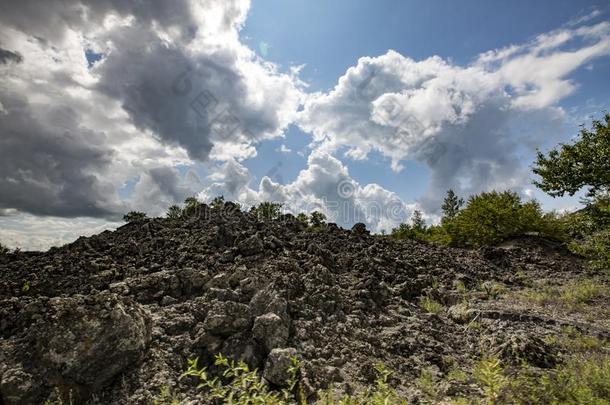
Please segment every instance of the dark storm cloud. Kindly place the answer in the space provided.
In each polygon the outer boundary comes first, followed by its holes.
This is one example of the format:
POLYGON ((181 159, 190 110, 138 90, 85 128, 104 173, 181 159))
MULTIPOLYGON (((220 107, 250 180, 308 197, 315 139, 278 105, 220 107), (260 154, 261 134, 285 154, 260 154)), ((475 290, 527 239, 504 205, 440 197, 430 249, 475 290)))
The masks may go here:
POLYGON ((96 175, 109 167, 113 154, 105 147, 105 135, 79 126, 72 111, 63 107, 45 106, 32 106, 22 96, 2 94, 4 112, 0 116, 0 128, 2 135, 0 139, 0 209, 18 208, 23 211, 43 215, 80 216, 111 216, 120 211, 122 207, 116 200, 116 193, 111 184, 106 183, 96 175))
POLYGON ((14 52, 4 49, 0 48, 0 64, 6 64, 11 62, 15 63, 19 63, 23 62, 23 57, 18 52, 14 52))
MULTIPOLYGON (((215 147, 217 155, 253 153, 252 142, 280 135, 289 120, 284 105, 287 101, 295 112, 298 92, 291 77, 277 73, 238 41, 237 30, 243 22, 249 5, 247 1, 204 0, 200 1, 49 0, 45 1, 21 0, 0 3, 0 33, 6 37, 2 47, 12 50, 0 54, 1 81, 0 86, 0 160, 0 209, 13 209, 36 214, 68 216, 109 216, 128 208, 117 199, 117 187, 138 176, 155 190, 162 203, 183 199, 187 191, 171 165, 185 160, 183 149, 193 161, 207 161, 215 147), (91 66, 84 55, 88 50, 102 55, 101 60, 91 66), (1 63, 5 60, 16 61, 21 54, 29 61, 14 67, 1 63), (203 109, 202 100, 214 98, 214 104, 203 109), (179 86, 189 82, 188 92, 179 86), (252 103, 252 94, 256 94, 258 102, 252 103), (124 137, 137 137, 138 142, 124 137), (154 156, 164 156, 162 162, 154 156)), ((128 203, 139 199, 136 194, 128 203)))

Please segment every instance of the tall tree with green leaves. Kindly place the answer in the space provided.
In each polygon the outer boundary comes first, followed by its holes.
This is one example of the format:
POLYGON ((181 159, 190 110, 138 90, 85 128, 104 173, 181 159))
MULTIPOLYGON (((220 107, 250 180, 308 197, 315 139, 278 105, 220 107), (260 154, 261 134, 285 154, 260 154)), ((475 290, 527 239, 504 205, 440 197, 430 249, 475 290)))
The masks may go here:
POLYGON ((185 206, 183 210, 183 215, 189 217, 187 216, 191 216, 195 215, 200 204, 199 200, 195 197, 187 197, 184 202, 185 206))
POLYGON ((463 199, 458 197, 452 189, 448 189, 447 193, 441 206, 443 213, 443 219, 448 219, 450 220, 456 217, 459 211, 464 203, 463 199))
POLYGON ((137 211, 131 211, 129 212, 122 217, 124 221, 129 223, 141 221, 147 218, 147 217, 146 213, 137 211))
POLYGON ((181 218, 182 214, 182 209, 177 205, 173 205, 169 207, 167 211, 166 216, 168 219, 177 219, 181 218))
POLYGON ((533 170, 542 179, 534 182, 539 188, 552 196, 562 196, 567 193, 572 196, 581 189, 586 188, 589 197, 607 196, 610 186, 610 113, 605 113, 603 120, 593 120, 592 129, 582 128, 576 140, 571 144, 562 144, 557 148, 552 150, 546 155, 539 151, 533 170))
POLYGON ((426 230, 426 223, 423 217, 422 212, 418 210, 414 210, 412 215, 411 217, 412 227, 415 232, 422 232, 426 230))
POLYGON ((225 200, 223 195, 222 195, 214 198, 211 203, 210 206, 213 210, 220 210, 225 207, 224 206, 225 200))
POLYGON ((309 221, 311 225, 311 226, 315 228, 319 228, 323 226, 326 219, 326 216, 322 213, 318 211, 314 211, 310 213, 309 221))

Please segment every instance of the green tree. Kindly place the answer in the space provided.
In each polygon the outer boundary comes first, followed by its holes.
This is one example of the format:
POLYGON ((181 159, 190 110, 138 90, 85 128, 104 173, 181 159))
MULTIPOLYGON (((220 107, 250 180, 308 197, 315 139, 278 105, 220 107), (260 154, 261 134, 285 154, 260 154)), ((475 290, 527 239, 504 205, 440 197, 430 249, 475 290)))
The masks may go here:
POLYGON ((312 227, 317 228, 319 228, 323 226, 325 222, 326 218, 326 216, 322 213, 318 211, 314 211, 312 212, 311 212, 309 217, 309 221, 312 227))
POLYGON ((420 233, 425 231, 426 229, 426 223, 423 217, 422 212, 418 210, 414 210, 412 215, 411 217, 412 227, 415 232, 419 232, 420 233))
POLYGON ((147 218, 147 215, 143 212, 135 211, 131 211, 129 212, 123 216, 123 220, 129 223, 141 221, 147 218))
POLYGON ((456 217, 464 203, 463 199, 458 197, 452 189, 449 189, 443 202, 441 208, 443 212, 443 220, 447 219, 450 220, 456 217))
POLYGON ((552 196, 562 196, 566 193, 573 195, 583 188, 588 187, 588 197, 607 196, 610 185, 610 114, 606 113, 603 120, 593 120, 592 129, 582 128, 576 140, 571 144, 562 144, 557 148, 552 150, 546 155, 539 151, 538 152, 533 172, 541 177, 541 181, 534 181, 538 187, 552 196))
POLYGON ((183 215, 188 217, 196 215, 198 208, 200 204, 199 200, 195 197, 187 197, 184 202, 185 206, 183 210, 183 215))
POLYGON ((539 203, 535 201, 522 203, 521 199, 516 193, 509 191, 499 192, 493 191, 474 196, 469 199, 467 205, 459 213, 447 228, 452 244, 465 247, 473 247, 496 244, 509 237, 531 232, 538 232, 548 237, 556 238, 561 234, 561 230, 556 221, 543 213, 539 203))
POLYGON ((309 226, 309 219, 306 213, 299 213, 296 217, 297 220, 302 223, 306 226, 309 226))
POLYGON ((415 239, 416 234, 411 225, 405 223, 401 223, 398 227, 392 229, 390 236, 395 239, 401 240, 404 239, 415 239))
POLYGON ((281 211, 282 203, 265 202, 261 202, 258 206, 251 208, 250 213, 256 216, 260 220, 268 221, 269 220, 273 220, 279 218, 281 211))
POLYGON ((181 218, 182 214, 182 209, 177 205, 173 205, 169 207, 167 211, 166 216, 168 219, 177 219, 181 218))
POLYGON ((221 195, 214 198, 211 203, 210 206, 213 210, 220 210, 224 208, 224 205, 225 201, 224 196, 221 195))

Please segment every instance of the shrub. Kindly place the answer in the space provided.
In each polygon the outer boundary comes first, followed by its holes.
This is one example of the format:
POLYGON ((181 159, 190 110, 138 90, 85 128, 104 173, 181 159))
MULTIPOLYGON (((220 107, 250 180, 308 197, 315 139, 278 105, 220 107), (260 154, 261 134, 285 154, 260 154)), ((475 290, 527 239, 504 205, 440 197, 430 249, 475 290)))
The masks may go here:
POLYGON ((299 213, 296 217, 297 220, 306 226, 309 226, 309 219, 306 213, 299 213))
POLYGON ((265 221, 274 220, 279 218, 281 212, 282 204, 280 203, 266 202, 261 202, 258 206, 250 208, 250 213, 257 217, 260 220, 265 221))
POLYGON ((135 211, 131 211, 129 212, 123 216, 123 220, 129 223, 141 221, 147 218, 147 215, 143 212, 135 211))
POLYGON ((0 256, 5 255, 9 253, 9 248, 8 248, 0 243, 0 256))
POLYGON ((570 244, 569 247, 571 251, 586 258, 590 269, 598 271, 610 272, 610 228, 608 228, 594 233, 585 237, 580 241, 575 241, 570 244))
POLYGON ((451 239, 451 244, 464 247, 476 247, 496 244, 509 237, 523 234, 529 232, 538 232, 548 237, 557 238, 561 233, 561 228, 552 217, 544 215, 538 202, 534 201, 522 203, 520 197, 515 193, 510 191, 500 192, 493 191, 488 193, 482 193, 469 199, 466 207, 460 211, 458 215, 446 225, 446 230, 451 239))
MULTIPOLYGON (((297 388, 297 379, 299 371, 299 365, 296 359, 292 360, 293 364, 289 371, 290 378, 286 383, 286 388, 280 393, 271 391, 266 383, 256 370, 250 370, 247 364, 243 361, 235 362, 219 354, 215 356, 214 364, 224 370, 221 378, 211 376, 205 367, 199 367, 197 359, 188 361, 189 368, 181 377, 196 377, 199 383, 198 388, 204 390, 204 398, 214 403, 239 404, 280 404, 289 403, 296 399, 295 394, 292 390, 297 388)), ((299 395, 299 402, 302 402, 302 395, 299 395)))
POLYGON ((309 217, 309 222, 313 228, 321 228, 325 223, 326 217, 323 213, 316 211, 312 211, 309 217))
POLYGON ((169 207, 167 211, 166 216, 168 219, 178 219, 182 217, 182 209, 177 205, 173 205, 169 207))
POLYGON ((495 357, 483 357, 475 366, 473 372, 473 376, 476 382, 480 385, 484 392, 488 403, 492 404, 496 403, 505 387, 507 386, 509 381, 504 372, 504 370, 499 359, 495 357))
POLYGON ((437 301, 427 296, 425 296, 420 299, 420 305, 426 312, 434 314, 439 314, 443 309, 443 305, 437 301))
POLYGON ((214 198, 210 204, 210 207, 214 210, 220 210, 224 208, 224 205, 225 201, 224 196, 221 195, 214 198))
POLYGON ((187 217, 191 217, 196 216, 198 211, 201 204, 197 198, 195 197, 189 197, 185 199, 184 204, 185 204, 184 208, 182 212, 183 216, 187 217))
POLYGON ((510 388, 509 396, 512 403, 545 404, 606 404, 610 402, 610 356, 598 354, 585 356, 574 356, 565 363, 539 376, 530 370, 523 370, 510 388))

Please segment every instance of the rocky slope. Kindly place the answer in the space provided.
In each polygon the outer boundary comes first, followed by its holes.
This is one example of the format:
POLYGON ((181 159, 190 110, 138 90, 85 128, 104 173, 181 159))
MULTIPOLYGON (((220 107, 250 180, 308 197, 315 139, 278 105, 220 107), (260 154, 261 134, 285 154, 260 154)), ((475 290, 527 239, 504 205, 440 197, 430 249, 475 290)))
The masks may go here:
MULTIPOLYGON (((0 257, 0 404, 40 403, 70 392, 75 402, 153 404, 162 387, 169 387, 182 402, 197 401, 197 392, 191 381, 178 379, 189 359, 198 357, 201 364, 208 364, 217 352, 247 361, 252 366, 260 368, 271 385, 282 385, 287 357, 295 352, 301 360, 303 386, 312 399, 319 388, 330 387, 341 392, 357 392, 373 380, 373 363, 382 362, 394 372, 392 382, 401 394, 415 401, 423 395, 416 382, 424 369, 441 378, 455 368, 467 370, 485 349, 496 352, 509 362, 524 359, 536 367, 552 367, 562 354, 547 341, 568 325, 586 334, 603 338, 610 336, 610 327, 599 317, 588 319, 570 313, 560 314, 502 298, 538 279, 560 284, 582 276, 580 261, 551 245, 525 239, 497 248, 467 251, 370 235, 361 224, 347 231, 331 224, 319 231, 308 230, 291 215, 265 223, 227 203, 223 210, 212 210, 202 204, 197 215, 187 220, 152 219, 126 225, 113 232, 105 232, 44 253, 22 252, 0 257), (426 304, 439 302, 442 306, 436 309, 426 304)), ((444 381, 443 395, 480 396, 481 390, 467 381, 444 381)))

